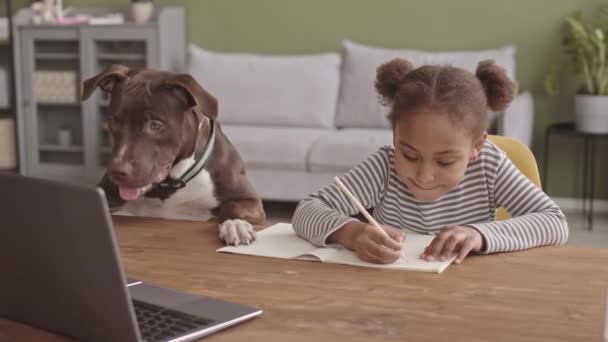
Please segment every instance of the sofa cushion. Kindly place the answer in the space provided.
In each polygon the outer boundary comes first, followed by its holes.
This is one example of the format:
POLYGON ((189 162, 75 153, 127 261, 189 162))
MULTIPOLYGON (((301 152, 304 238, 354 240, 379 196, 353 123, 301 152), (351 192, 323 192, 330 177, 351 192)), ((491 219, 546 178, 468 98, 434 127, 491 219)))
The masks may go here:
POLYGON ((222 124, 222 130, 228 138, 238 150, 247 167, 268 168, 299 170, 307 170, 307 157, 311 147, 320 137, 333 130, 325 129, 281 127, 264 127, 248 126, 226 125, 222 124))
POLYGON ((345 172, 365 159, 374 153, 382 146, 388 145, 393 146, 392 138, 393 139, 392 131, 388 129, 341 129, 337 131, 322 135, 313 145, 309 157, 309 167, 311 171, 316 172, 330 171, 345 172))
POLYGON ((400 57, 408 60, 417 67, 426 64, 448 64, 474 72, 479 61, 492 59, 505 70, 512 80, 515 76, 515 47, 509 46, 492 50, 445 52, 431 52, 415 50, 403 50, 379 48, 362 45, 348 41, 343 41, 343 49, 342 53, 343 59, 340 93, 337 106, 336 127, 385 128, 391 126, 386 118, 389 108, 381 106, 378 101, 379 98, 374 87, 376 72, 378 66, 394 58, 400 57))
POLYGON ((191 44, 189 48, 189 59, 188 72, 207 90, 219 100, 219 118, 224 123, 328 128, 333 126, 339 84, 340 56, 334 53, 293 56, 274 56, 237 53, 221 53, 208 51, 191 44))

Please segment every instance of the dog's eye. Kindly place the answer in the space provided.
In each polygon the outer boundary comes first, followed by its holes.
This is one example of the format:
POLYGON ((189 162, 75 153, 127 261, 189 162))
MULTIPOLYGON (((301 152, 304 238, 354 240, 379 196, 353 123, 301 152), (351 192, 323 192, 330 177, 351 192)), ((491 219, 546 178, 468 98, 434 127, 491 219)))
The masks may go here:
POLYGON ((164 123, 158 120, 149 120, 147 123, 148 129, 151 131, 155 132, 159 131, 164 127, 164 123))

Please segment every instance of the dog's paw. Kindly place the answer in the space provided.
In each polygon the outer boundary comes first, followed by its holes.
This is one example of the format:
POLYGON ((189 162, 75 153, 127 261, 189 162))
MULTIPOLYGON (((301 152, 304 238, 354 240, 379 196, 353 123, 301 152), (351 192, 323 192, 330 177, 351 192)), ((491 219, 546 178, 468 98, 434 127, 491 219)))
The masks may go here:
POLYGON ((227 220, 223 222, 219 225, 219 237, 228 245, 249 244, 255 240, 256 235, 255 231, 250 223, 246 221, 239 219, 234 219, 232 220, 227 220))

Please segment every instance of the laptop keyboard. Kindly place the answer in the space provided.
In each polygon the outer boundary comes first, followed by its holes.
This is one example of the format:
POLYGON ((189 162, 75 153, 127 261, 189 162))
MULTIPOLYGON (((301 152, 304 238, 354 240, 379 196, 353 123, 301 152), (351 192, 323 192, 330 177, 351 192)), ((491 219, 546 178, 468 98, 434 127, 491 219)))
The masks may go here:
POLYGON ((213 321, 198 317, 189 314, 176 311, 151 304, 133 300, 134 306, 139 327, 143 340, 148 342, 167 341, 190 332, 196 331, 212 323, 213 321))

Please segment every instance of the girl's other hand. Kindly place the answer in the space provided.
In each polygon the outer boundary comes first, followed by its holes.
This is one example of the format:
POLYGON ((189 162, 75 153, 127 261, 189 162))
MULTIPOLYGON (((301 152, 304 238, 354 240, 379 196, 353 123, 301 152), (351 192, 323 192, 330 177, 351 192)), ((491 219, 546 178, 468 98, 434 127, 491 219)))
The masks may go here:
POLYGON ((455 254, 457 256, 453 263, 460 264, 471 251, 477 252, 483 249, 483 239, 480 233, 475 228, 460 226, 446 226, 440 232, 426 248, 420 258, 429 261, 439 260, 444 261, 455 254))

